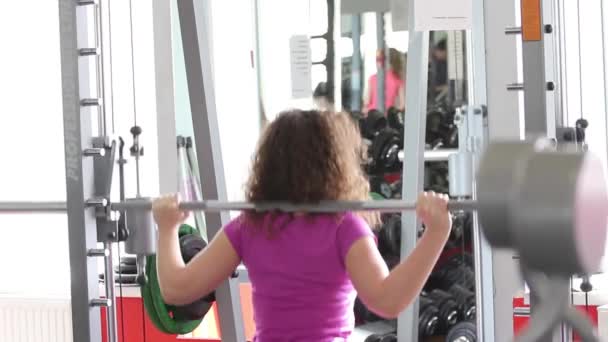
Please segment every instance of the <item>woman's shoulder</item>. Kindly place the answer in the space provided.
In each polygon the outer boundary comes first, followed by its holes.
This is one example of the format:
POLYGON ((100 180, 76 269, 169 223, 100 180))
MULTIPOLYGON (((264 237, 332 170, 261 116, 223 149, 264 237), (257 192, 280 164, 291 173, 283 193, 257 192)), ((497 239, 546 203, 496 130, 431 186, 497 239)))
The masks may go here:
POLYGON ((358 214, 354 212, 346 212, 341 215, 339 219, 338 229, 342 229, 345 228, 349 229, 366 230, 371 230, 368 224, 363 217, 358 214))

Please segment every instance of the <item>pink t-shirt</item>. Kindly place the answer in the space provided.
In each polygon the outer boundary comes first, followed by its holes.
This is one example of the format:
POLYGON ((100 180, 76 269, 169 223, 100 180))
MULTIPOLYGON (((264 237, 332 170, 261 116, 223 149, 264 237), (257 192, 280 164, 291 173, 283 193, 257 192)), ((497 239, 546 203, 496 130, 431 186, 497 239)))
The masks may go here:
POLYGON ((340 217, 325 215, 312 218, 302 216, 291 219, 286 215, 280 217, 276 223, 287 223, 274 237, 269 238, 262 232, 248 225, 238 218, 232 221, 224 228, 225 232, 247 269, 252 286, 252 293, 256 330, 254 342, 288 341, 293 342, 333 342, 346 341, 354 327, 354 318, 353 307, 356 293, 345 268, 345 257, 353 243, 363 237, 374 236, 368 225, 364 220, 352 213, 347 213, 340 217))
MULTIPOLYGON (((404 85, 404 81, 399 78, 395 73, 391 72, 387 72, 385 82, 385 109, 387 109, 394 105, 399 95, 399 89, 404 85)), ((378 109, 377 88, 377 75, 375 74, 370 77, 369 81, 370 97, 368 106, 366 110, 378 109)))

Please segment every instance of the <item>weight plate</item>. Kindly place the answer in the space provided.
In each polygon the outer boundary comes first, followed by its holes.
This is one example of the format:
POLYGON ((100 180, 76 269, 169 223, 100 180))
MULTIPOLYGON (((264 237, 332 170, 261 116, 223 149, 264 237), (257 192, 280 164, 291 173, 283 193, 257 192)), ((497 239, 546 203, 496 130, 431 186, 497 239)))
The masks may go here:
POLYGON ((592 156, 577 152, 562 152, 538 152, 527 162, 523 170, 524 175, 517 201, 513 205, 512 218, 514 224, 512 228, 520 258, 530 269, 541 270, 544 274, 569 276, 575 274, 589 274, 597 270, 603 254, 606 234, 606 209, 608 202, 601 165, 594 163, 592 156))
POLYGON ((518 202, 517 196, 519 196, 518 190, 521 186, 523 169, 528 159, 535 151, 534 144, 527 142, 496 142, 488 146, 480 162, 477 178, 478 214, 485 236, 493 247, 513 248, 511 233, 513 225, 511 211, 511 205, 518 202))
POLYGON ((599 271, 606 246, 607 226, 608 191, 601 161, 590 153, 586 153, 579 171, 576 184, 575 203, 574 239, 578 255, 579 262, 587 274, 593 274, 599 271))

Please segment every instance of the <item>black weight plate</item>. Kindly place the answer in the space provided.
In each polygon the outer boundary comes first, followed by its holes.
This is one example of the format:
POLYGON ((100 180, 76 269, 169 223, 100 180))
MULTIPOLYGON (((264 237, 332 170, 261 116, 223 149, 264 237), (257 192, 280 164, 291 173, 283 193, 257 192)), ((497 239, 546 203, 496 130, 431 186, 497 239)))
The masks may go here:
POLYGON ((446 342, 477 342, 476 325, 473 323, 468 321, 466 322, 462 322, 452 327, 448 333, 446 338, 446 342))
POLYGON ((384 335, 380 340, 380 342, 398 342, 396 334, 386 334, 388 335, 384 335))
POLYGON ((375 110, 370 110, 367 115, 365 123, 367 134, 370 137, 374 135, 378 132, 388 127, 388 123, 386 117, 382 112, 375 110))
POLYGON ((382 171, 382 167, 384 163, 383 153, 385 152, 387 144, 390 144, 390 142, 393 138, 395 134, 393 130, 383 130, 376 135, 372 140, 372 143, 369 149, 369 155, 372 160, 372 164, 374 171, 382 171))
POLYGON ((136 265, 136 257, 130 256, 123 256, 125 257, 121 257, 121 264, 130 265, 136 265))
POLYGON ((395 256, 400 256, 401 236, 401 215, 394 215, 389 218, 385 227, 387 231, 386 232, 387 245, 388 245, 390 253, 395 256))
POLYGON ((206 247, 206 243, 203 238, 198 235, 194 234, 188 234, 183 236, 179 238, 180 244, 180 248, 184 262, 188 263, 192 258, 206 247))
MULTIPOLYGON (((190 304, 181 306, 176 306, 173 311, 175 319, 197 320, 203 318, 210 309, 215 299, 214 292, 206 297, 200 299, 190 304)), ((202 237, 196 234, 186 234, 179 238, 180 248, 184 262, 187 263, 206 247, 206 243, 202 237)))
POLYGON ((118 273, 127 274, 137 274, 137 266, 133 265, 126 265, 121 263, 117 269, 118 273))

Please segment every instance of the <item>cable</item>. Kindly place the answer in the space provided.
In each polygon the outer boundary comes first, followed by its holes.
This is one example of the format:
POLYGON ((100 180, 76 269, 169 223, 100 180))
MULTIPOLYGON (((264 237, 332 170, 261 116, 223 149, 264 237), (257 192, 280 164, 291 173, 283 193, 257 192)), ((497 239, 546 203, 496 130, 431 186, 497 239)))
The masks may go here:
POLYGON ((96 32, 95 37, 95 48, 99 47, 99 53, 96 58, 97 59, 96 68, 97 92, 98 92, 97 96, 102 99, 101 103, 98 109, 98 132, 100 136, 105 136, 106 134, 105 96, 105 91, 104 87, 105 83, 104 76, 104 63, 103 54, 104 50, 103 37, 103 32, 102 3, 101 1, 94 6, 94 24, 96 32))
POLYGON ((577 17, 578 33, 577 31, 578 39, 578 51, 579 61, 578 59, 579 65, 579 85, 580 107, 580 118, 584 120, 583 109, 583 86, 582 63, 582 58, 581 35, 581 27, 580 4, 580 0, 577 0, 576 5, 577 3, 577 17))
POLYGON ((112 133, 116 132, 115 131, 114 105, 113 98, 113 56, 111 44, 112 40, 111 17, 111 0, 107 0, 108 22, 109 22, 108 27, 108 36, 110 44, 109 45, 109 57, 110 87, 110 96, 111 100, 110 102, 112 117, 112 133))
MULTIPOLYGON (((604 15, 605 14, 604 9, 604 0, 600 0, 601 29, 602 45, 602 53, 603 59, 602 61, 604 77, 603 78, 604 86, 604 90, 605 94, 608 94, 608 72, 606 64, 606 25, 604 15)), ((605 127, 608 136, 608 98, 606 97, 604 98, 605 114, 605 121, 606 125, 605 127)))
POLYGON ((133 104, 134 126, 137 126, 137 103, 136 99, 135 78, 135 67, 134 54, 135 48, 134 50, 133 27, 133 19, 132 0, 129 0, 129 6, 130 28, 130 36, 131 52, 132 82, 133 104))
POLYGON ((565 12, 563 0, 558 0, 557 6, 558 12, 559 28, 560 54, 563 58, 563 62, 560 61, 560 90, 560 94, 562 98, 562 117, 563 115, 562 125, 567 126, 569 121, 568 94, 567 90, 568 78, 567 70, 564 69, 564 67, 567 63, 568 58, 567 57, 568 50, 566 44, 565 31, 566 33, 566 22, 564 12, 565 12))
MULTIPOLYGON (((125 324, 124 317, 125 313, 124 308, 124 301, 122 281, 122 272, 120 269, 120 265, 122 261, 121 252, 121 245, 119 241, 117 244, 119 264, 118 280, 119 286, 120 301, 121 315, 121 331, 122 341, 126 341, 125 336, 125 324)), ((118 230, 118 225, 116 225, 116 235, 117 237, 119 233, 118 230)))

